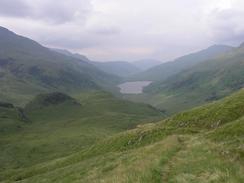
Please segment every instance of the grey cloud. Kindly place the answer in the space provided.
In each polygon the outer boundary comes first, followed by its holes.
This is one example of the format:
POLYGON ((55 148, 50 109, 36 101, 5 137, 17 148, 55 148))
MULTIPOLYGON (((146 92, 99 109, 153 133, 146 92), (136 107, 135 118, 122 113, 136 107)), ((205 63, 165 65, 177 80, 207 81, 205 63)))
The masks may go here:
POLYGON ((50 45, 51 46, 64 48, 69 49, 79 49, 95 47, 99 46, 101 43, 101 42, 100 38, 93 35, 87 34, 87 33, 82 31, 74 32, 65 31, 61 34, 58 32, 46 37, 41 39, 41 42, 46 45, 50 45))
POLYGON ((48 23, 55 24, 61 24, 69 22, 77 21, 81 23, 84 22, 92 10, 92 8, 90 0, 67 0, 63 1, 45 0, 30 1, 28 0, 0 0, 0 15, 10 17, 16 17, 20 18, 23 17, 27 17, 30 19, 41 21, 48 23))
POLYGON ((174 0, 169 1, 155 0, 148 1, 148 0, 80 0, 0 0, 0 24, 20 34, 32 38, 45 45, 50 46, 69 49, 72 51, 78 51, 96 60, 118 60, 122 59, 133 60, 150 57, 164 61, 171 60, 177 57, 203 48, 213 44, 224 43, 229 44, 242 42, 244 38, 244 24, 242 24, 244 15, 244 5, 243 0, 213 0, 209 1, 195 0, 188 0, 184 1, 174 0), (240 2, 235 4, 232 2, 240 2))
POLYGON ((31 13, 31 9, 30 8, 26 2, 22 0, 1 0, 0 3, 0 15, 4 16, 17 17, 23 17, 27 16, 31 13))
POLYGON ((36 5, 34 8, 35 10, 33 14, 33 17, 46 21, 50 23, 59 24, 76 21, 80 22, 80 23, 85 21, 90 12, 91 12, 92 8, 91 4, 89 0, 75 0, 55 1, 50 1, 44 0, 36 5))
POLYGON ((55 47, 59 47, 69 49, 79 49, 88 48, 100 45, 98 41, 94 40, 92 40, 89 38, 87 39, 83 37, 81 38, 72 39, 68 38, 63 38, 62 36, 62 39, 56 38, 58 39, 53 39, 51 38, 47 40, 43 40, 42 43, 47 45, 51 45, 55 47))
POLYGON ((119 28, 115 28, 112 27, 108 28, 97 28, 97 29, 90 31, 93 32, 96 34, 104 35, 105 36, 109 36, 116 35, 120 34, 121 30, 119 28))
POLYGON ((221 11, 216 11, 211 18, 210 24, 211 28, 211 32, 214 40, 218 42, 224 42, 233 44, 237 44, 244 41, 244 26, 242 23, 244 15, 244 12, 233 8, 234 9, 230 9, 221 11))

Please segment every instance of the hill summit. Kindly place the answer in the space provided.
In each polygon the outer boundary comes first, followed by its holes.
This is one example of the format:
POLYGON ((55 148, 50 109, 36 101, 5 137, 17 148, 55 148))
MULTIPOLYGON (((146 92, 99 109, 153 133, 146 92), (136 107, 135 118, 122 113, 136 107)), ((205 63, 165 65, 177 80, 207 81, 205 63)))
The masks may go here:
POLYGON ((52 92, 54 93, 42 94, 41 94, 37 96, 37 100, 38 100, 44 105, 54 105, 62 103, 68 101, 74 102, 74 104, 78 104, 78 102, 77 102, 71 97, 63 93, 59 92, 52 92))
POLYGON ((40 108, 51 106, 55 106, 61 104, 68 103, 72 105, 80 105, 80 103, 78 102, 73 98, 66 94, 59 92, 51 92, 53 93, 40 94, 35 97, 30 103, 28 103, 26 107, 27 109, 40 108))

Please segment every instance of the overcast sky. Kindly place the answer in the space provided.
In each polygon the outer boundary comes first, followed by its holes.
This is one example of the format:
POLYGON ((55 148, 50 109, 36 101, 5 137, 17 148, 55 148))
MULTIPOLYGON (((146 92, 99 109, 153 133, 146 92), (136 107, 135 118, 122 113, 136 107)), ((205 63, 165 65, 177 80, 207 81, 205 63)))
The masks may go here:
POLYGON ((237 45, 244 41, 244 0, 0 0, 0 25, 10 29, 15 32, 33 39, 47 46, 67 49, 76 52, 83 54, 94 60, 108 61, 115 60, 127 60, 129 61, 146 58, 152 58, 167 61, 177 57, 206 47, 212 44, 226 44, 237 45))

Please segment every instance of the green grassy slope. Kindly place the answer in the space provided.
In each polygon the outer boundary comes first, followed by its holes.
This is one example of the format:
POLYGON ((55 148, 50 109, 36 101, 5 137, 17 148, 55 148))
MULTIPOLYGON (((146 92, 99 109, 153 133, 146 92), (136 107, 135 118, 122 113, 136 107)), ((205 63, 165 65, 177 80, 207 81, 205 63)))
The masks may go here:
POLYGON ((39 93, 54 91, 61 91, 69 93, 74 93, 86 90, 96 90, 102 88, 110 88, 119 81, 118 77, 107 74, 97 69, 96 67, 89 63, 81 60, 58 53, 40 45, 36 42, 27 38, 18 35, 0 26, 0 83, 1 87, 0 94, 0 100, 22 105, 35 95, 39 93))
POLYGON ((169 77, 174 75, 186 69, 188 69, 192 67, 197 64, 201 63, 209 59, 211 59, 220 54, 230 51, 233 47, 222 45, 213 45, 206 49, 187 55, 181 57, 174 60, 174 61, 161 64, 147 70, 143 72, 137 74, 128 79, 131 80, 142 80, 159 81, 163 81, 169 77))
POLYGON ((164 111, 169 114, 173 114, 183 110, 186 110, 195 106, 198 106, 205 103, 219 99, 232 93, 236 91, 244 86, 244 47, 238 47, 226 53, 212 59, 205 61, 179 73, 174 75, 163 81, 153 83, 144 89, 144 93, 139 95, 127 95, 124 97, 130 100, 139 102, 142 101, 150 104, 164 111))
POLYGON ((32 122, 29 119, 23 110, 24 109, 18 108, 9 103, 1 102, 0 103, 0 133, 3 134, 7 134, 14 133, 20 130, 22 126, 27 125, 32 122))
POLYGON ((243 121, 244 113, 244 89, 233 95, 220 101, 216 102, 179 114, 155 124, 140 125, 138 128, 118 134, 103 140, 91 147, 70 156, 41 164, 35 165, 30 168, 24 168, 16 170, 9 170, 1 172, 0 177, 3 182, 11 182, 15 180, 22 182, 127 182, 172 182, 203 183, 207 182, 224 183, 230 182, 239 183, 244 181, 244 169, 243 142, 244 138, 243 133, 244 125, 243 121))
MULTIPOLYGON (((1 130, 5 131, 0 133, 0 171, 16 168, 25 167, 71 154, 88 146, 108 136, 128 129, 135 128, 138 124, 142 124, 146 122, 155 120, 164 116, 161 113, 148 105, 134 103, 120 100, 113 97, 109 94, 104 92, 89 92, 79 94, 75 99, 61 93, 42 94, 38 96, 26 106, 25 113, 31 121, 29 123, 18 120, 15 109, 8 109, 9 117, 0 118, 1 130)), ((0 108, 0 114, 7 112, 0 108)))

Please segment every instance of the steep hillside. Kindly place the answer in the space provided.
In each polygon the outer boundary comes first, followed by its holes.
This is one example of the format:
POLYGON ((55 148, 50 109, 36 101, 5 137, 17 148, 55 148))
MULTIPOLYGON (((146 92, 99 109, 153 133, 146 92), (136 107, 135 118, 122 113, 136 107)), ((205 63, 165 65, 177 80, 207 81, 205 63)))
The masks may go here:
POLYGON ((139 124, 165 117, 160 112, 147 105, 134 103, 120 100, 113 97, 107 92, 91 92, 81 93, 74 98, 62 93, 58 92, 38 95, 35 99, 28 103, 24 110, 24 114, 30 119, 30 122, 22 121, 17 110, 11 106, 5 110, 0 107, 0 125, 1 129, 0 134, 0 171, 21 167, 26 167, 43 162, 69 155, 92 145, 97 141, 116 133, 133 128, 139 124))
POLYGON ((27 125, 31 122, 23 110, 23 109, 16 107, 12 104, 3 102, 0 102, 0 134, 6 134, 15 133, 20 130, 23 126, 27 125))
POLYGON ((17 180, 23 182, 119 182, 187 182, 191 183, 196 182, 203 183, 207 182, 224 183, 232 182, 239 183, 244 181, 244 158, 243 153, 244 131, 244 91, 243 89, 233 95, 222 100, 179 114, 155 124, 141 125, 135 129, 112 136, 99 142, 93 146, 70 156, 30 167, 28 168, 9 171, 5 171, 1 173, 1 180, 5 182, 17 180))
POLYGON ((152 96, 151 101, 157 100, 156 106, 167 111, 171 112, 175 112, 195 106, 203 103, 221 98, 243 87, 244 85, 244 47, 239 47, 234 49, 230 52, 228 52, 217 57, 196 65, 190 69, 186 70, 175 75, 162 82, 156 82, 147 87, 145 91, 152 96))
POLYGON ((96 90, 102 88, 107 88, 119 81, 119 78, 105 73, 99 70, 91 64, 84 61, 55 52, 42 46, 36 42, 27 38, 18 35, 0 26, 0 83, 1 87, 0 96, 1 100, 18 104, 22 104, 27 101, 36 94, 51 91, 62 91, 70 93, 74 93, 86 90, 96 90))
POLYGON ((163 81, 169 77, 182 71, 186 69, 188 69, 195 65, 205 61, 209 59, 213 58, 218 55, 226 52, 232 50, 232 47, 223 45, 213 45, 213 46, 195 53, 183 56, 173 61, 164 63, 160 65, 158 65, 152 68, 138 74, 131 77, 130 80, 142 80, 159 81, 163 81))

